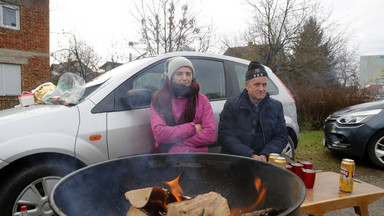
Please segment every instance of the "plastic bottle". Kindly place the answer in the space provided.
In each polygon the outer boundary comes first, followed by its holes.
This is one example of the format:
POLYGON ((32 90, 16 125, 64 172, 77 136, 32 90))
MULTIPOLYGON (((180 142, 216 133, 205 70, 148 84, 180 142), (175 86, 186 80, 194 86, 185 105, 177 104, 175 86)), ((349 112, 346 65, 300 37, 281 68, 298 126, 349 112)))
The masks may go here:
POLYGON ((24 205, 20 207, 20 216, 29 216, 27 209, 27 207, 28 206, 24 205))

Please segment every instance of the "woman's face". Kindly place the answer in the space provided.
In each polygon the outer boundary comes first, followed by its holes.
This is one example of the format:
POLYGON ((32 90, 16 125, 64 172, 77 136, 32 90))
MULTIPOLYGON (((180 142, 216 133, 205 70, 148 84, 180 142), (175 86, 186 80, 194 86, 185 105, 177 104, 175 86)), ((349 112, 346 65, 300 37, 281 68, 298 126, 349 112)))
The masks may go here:
POLYGON ((181 68, 177 69, 173 76, 171 81, 172 81, 178 84, 182 84, 188 86, 191 84, 193 77, 193 73, 191 69, 192 68, 186 67, 179 67, 181 68))

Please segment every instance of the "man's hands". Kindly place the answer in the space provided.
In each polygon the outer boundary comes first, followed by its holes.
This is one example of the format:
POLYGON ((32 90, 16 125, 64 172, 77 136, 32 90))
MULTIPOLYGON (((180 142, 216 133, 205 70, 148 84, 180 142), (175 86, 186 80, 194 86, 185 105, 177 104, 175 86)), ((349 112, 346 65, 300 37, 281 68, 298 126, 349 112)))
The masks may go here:
POLYGON ((267 157, 264 155, 257 155, 253 154, 252 153, 251 158, 258 160, 267 162, 267 157))

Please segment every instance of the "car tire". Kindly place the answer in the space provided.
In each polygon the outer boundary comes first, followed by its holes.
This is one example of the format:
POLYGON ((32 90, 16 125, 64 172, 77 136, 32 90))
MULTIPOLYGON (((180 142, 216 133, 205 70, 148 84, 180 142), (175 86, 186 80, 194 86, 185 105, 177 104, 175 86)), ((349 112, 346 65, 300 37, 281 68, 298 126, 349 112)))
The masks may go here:
POLYGON ((284 155, 292 160, 294 160, 295 156, 295 150, 294 143, 291 137, 289 135, 288 138, 288 142, 286 146, 281 153, 281 155, 284 155))
POLYGON ((384 131, 380 131, 371 138, 368 144, 368 146, 367 150, 368 156, 372 163, 379 167, 379 168, 384 169, 384 131))
POLYGON ((0 192, 0 211, 2 215, 18 215, 20 212, 20 207, 23 205, 27 205, 29 213, 34 214, 45 216, 50 215, 55 215, 49 205, 49 194, 53 188, 53 187, 62 177, 80 167, 74 160, 68 164, 68 160, 64 161, 59 159, 60 157, 54 159, 52 158, 48 159, 36 158, 32 161, 24 161, 13 166, 7 172, 1 179, 0 192))

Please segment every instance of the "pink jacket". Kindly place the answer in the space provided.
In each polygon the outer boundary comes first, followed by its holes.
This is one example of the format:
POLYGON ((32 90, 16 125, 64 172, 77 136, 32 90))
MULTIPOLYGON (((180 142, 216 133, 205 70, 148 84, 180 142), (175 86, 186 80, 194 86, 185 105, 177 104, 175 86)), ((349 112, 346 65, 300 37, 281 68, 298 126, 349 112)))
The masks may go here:
MULTIPOLYGON (((196 103, 196 113, 193 122, 172 126, 167 126, 163 116, 157 112, 151 104, 151 125, 155 140, 156 140, 156 148, 163 143, 167 144, 176 143, 169 151, 170 153, 181 152, 208 152, 208 148, 207 145, 215 142, 216 132, 216 121, 213 115, 212 108, 206 96, 199 93, 196 103), (199 123, 202 125, 202 130, 196 133, 195 124, 199 123)), ((172 98, 172 110, 175 121, 176 123, 186 106, 187 100, 186 98, 172 98)))

